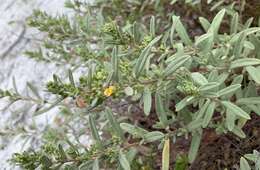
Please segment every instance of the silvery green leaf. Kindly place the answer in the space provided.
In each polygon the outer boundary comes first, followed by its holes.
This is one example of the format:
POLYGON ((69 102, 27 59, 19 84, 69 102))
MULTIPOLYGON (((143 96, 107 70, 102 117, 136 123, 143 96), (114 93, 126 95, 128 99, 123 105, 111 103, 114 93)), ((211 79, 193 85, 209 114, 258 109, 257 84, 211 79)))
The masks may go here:
POLYGON ((173 59, 169 64, 164 71, 164 73, 163 73, 165 77, 172 75, 175 71, 188 61, 191 57, 188 55, 183 55, 185 56, 180 56, 173 59))
POLYGON ((163 101, 160 94, 156 93, 155 96, 155 100, 156 112, 161 123, 163 123, 165 126, 167 123, 167 116, 164 105, 163 101))
POLYGON ((175 27, 176 32, 177 30, 178 35, 181 39, 186 45, 192 45, 192 42, 190 38, 189 37, 188 33, 187 33, 185 28, 181 22, 179 17, 175 16, 173 16, 172 19, 173 23, 175 27))
MULTIPOLYGON (((32 83, 28 82, 27 81, 27 85, 28 87, 31 91, 38 99, 42 99, 42 98, 39 93, 38 90, 32 83)), ((13 87, 16 89, 16 86, 13 87)), ((16 90, 15 90, 16 92, 18 91, 16 90)))
POLYGON ((233 34, 237 33, 238 29, 239 19, 239 14, 236 12, 232 17, 230 29, 230 33, 233 34))
POLYGON ((189 162, 192 163, 195 159, 197 155, 199 148, 201 140, 202 134, 202 132, 200 131, 198 132, 196 132, 192 133, 192 137, 191 144, 188 155, 189 162))
POLYGON ((120 127, 125 131, 129 133, 134 136, 139 137, 143 137, 144 134, 148 133, 148 131, 142 128, 132 125, 128 123, 120 123, 120 127))
POLYGON ((147 63, 147 60, 149 56, 150 51, 153 45, 158 42, 161 38, 163 36, 158 36, 154 38, 148 45, 141 53, 138 59, 137 60, 137 61, 134 68, 134 75, 136 78, 139 77, 144 68, 146 63, 147 63))
POLYGON ((143 138, 145 142, 149 142, 147 143, 157 141, 163 139, 165 136, 162 132, 158 131, 152 131, 154 132, 149 132, 145 134, 143 138))
POLYGON ((216 103, 213 101, 211 101, 207 108, 207 109, 204 115, 205 115, 203 119, 202 127, 205 128, 207 127, 212 118, 216 107, 216 103))
POLYGON ((236 115, 229 111, 231 110, 227 109, 226 114, 226 126, 230 132, 231 131, 232 131, 235 126, 236 115))
POLYGON ((202 92, 208 91, 213 89, 217 88, 220 84, 216 82, 210 82, 208 83, 203 85, 199 87, 199 90, 202 92))
POLYGON ((260 104, 260 97, 250 97, 246 98, 239 98, 236 102, 236 104, 242 105, 242 104, 246 105, 253 104, 260 104))
POLYGON ((122 130, 119 124, 113 115, 113 113, 108 107, 105 111, 107 119, 108 119, 114 133, 118 135, 117 136, 121 137, 122 139, 124 138, 122 130))
POLYGON ((240 117, 247 119, 251 119, 249 114, 248 114, 239 107, 232 103, 228 101, 223 101, 221 102, 223 106, 224 106, 228 109, 234 114, 235 114, 240 117))
POLYGON ((124 170, 131 170, 130 164, 129 163, 125 155, 121 149, 119 152, 119 160, 120 164, 124 170))
POLYGON ((241 128, 242 127, 234 126, 234 129, 233 127, 232 132, 236 135, 241 138, 246 138, 246 135, 241 128))
POLYGON ((251 170, 250 166, 246 159, 243 157, 241 157, 240 160, 240 170, 251 170))
POLYGON ((93 165, 92 170, 99 170, 100 169, 99 166, 99 160, 97 159, 95 159, 93 165))
POLYGON ((207 32, 209 33, 204 34, 197 38, 195 44, 202 52, 206 53, 210 52, 213 46, 213 44, 214 36, 212 31, 207 32))
POLYGON ((199 17, 199 21, 205 31, 209 31, 208 30, 210 27, 210 23, 207 19, 203 17, 199 17))
MULTIPOLYGON (((257 156, 259 155, 253 154, 245 154, 244 157, 249 160, 255 162, 257 161, 257 156)), ((258 152, 258 154, 259 154, 259 153, 258 152)))
POLYGON ((150 33, 152 37, 155 37, 155 31, 156 27, 155 29, 156 23, 155 22, 155 18, 153 15, 150 20, 150 33))
POLYGON ((214 39, 215 39, 218 33, 220 26, 220 25, 222 21, 226 11, 224 10, 226 9, 222 9, 222 10, 218 12, 216 16, 214 18, 209 29, 210 31, 211 29, 214 33, 214 39))
POLYGON ((258 84, 260 84, 260 68, 258 68, 260 67, 256 68, 252 66, 248 66, 247 68, 246 66, 246 69, 252 79, 258 84))
POLYGON ((260 65, 260 59, 252 58, 245 58, 241 59, 238 59, 232 62, 230 66, 231 70, 232 69, 236 68, 241 67, 256 65, 260 65))
POLYGON ((114 81, 118 81, 118 76, 119 72, 118 68, 119 60, 118 51, 117 47, 114 47, 112 52, 112 56, 111 60, 112 66, 113 75, 112 78, 114 81))
POLYGON ((150 113, 152 104, 152 96, 151 91, 147 88, 145 88, 143 93, 143 97, 144 111, 144 112, 147 117, 150 113))
POLYGON ((241 85, 239 84, 234 84, 236 85, 231 85, 219 91, 218 94, 219 97, 227 95, 231 95, 235 93, 235 92, 241 88, 241 85))
POLYGON ((191 103, 195 100, 195 97, 191 96, 188 96, 186 97, 179 102, 177 103, 175 107, 176 107, 176 110, 177 112, 181 110, 185 107, 191 103))
POLYGON ((96 124, 94 120, 92 115, 89 115, 89 120, 90 128, 92 136, 95 141, 95 143, 96 141, 98 145, 101 145, 102 143, 100 136, 96 127, 96 124))
POLYGON ((238 38, 238 39, 235 43, 234 47, 233 54, 236 58, 239 58, 241 56, 244 45, 244 42, 246 38, 246 33, 244 32, 242 33, 241 33, 239 37, 238 38))
POLYGON ((226 0, 219 0, 221 1, 217 1, 210 9, 210 11, 214 11, 215 10, 222 5, 225 1, 226 0))
POLYGON ((201 108, 200 108, 198 113, 195 119, 197 120, 202 118, 203 117, 204 117, 206 111, 210 103, 210 101, 208 98, 206 101, 201 108))
POLYGON ((195 73, 191 73, 191 76, 194 82, 202 86, 203 85, 207 84, 208 82, 208 81, 202 74, 198 72, 193 72, 195 73))
POLYGON ((171 140, 167 139, 164 141, 164 145, 162 155, 162 170, 169 170, 170 162, 170 141, 171 140))

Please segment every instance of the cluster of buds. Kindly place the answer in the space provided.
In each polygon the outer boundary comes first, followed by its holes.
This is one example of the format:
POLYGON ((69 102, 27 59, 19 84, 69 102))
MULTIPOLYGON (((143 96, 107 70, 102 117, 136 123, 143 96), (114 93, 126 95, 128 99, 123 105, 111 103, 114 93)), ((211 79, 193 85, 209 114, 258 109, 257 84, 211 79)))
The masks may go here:
POLYGON ((74 97, 78 95, 80 91, 79 89, 71 84, 62 84, 58 82, 54 81, 52 81, 47 83, 47 90, 52 93, 55 94, 57 94, 63 97, 63 98, 70 97, 74 97))
POLYGON ((182 92, 187 95, 196 96, 199 94, 199 89, 194 83, 194 82, 187 80, 183 80, 177 88, 182 92))

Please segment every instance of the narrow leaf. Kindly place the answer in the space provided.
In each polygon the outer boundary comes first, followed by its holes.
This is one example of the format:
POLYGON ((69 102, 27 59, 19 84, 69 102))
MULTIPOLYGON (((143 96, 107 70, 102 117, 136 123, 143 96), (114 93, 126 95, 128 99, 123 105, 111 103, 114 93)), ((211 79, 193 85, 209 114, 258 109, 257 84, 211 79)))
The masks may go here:
POLYGON ((202 125, 203 128, 206 128, 211 120, 213 116, 215 108, 216 108, 216 104, 213 100, 209 105, 205 113, 205 114, 202 125))
POLYGON ((248 114, 240 108, 232 103, 228 101, 223 101, 221 102, 223 106, 224 106, 228 109, 234 114, 235 114, 240 117, 247 119, 251 119, 249 115, 250 114, 248 114))
POLYGON ((236 91, 240 89, 241 85, 239 84, 234 84, 236 85, 231 85, 219 91, 218 94, 219 97, 227 95, 231 95, 235 93, 236 91))
POLYGON ((121 149, 119 152, 119 160, 120 164, 124 170, 131 170, 130 164, 129 163, 125 155, 122 151, 121 149))
POLYGON ((169 170, 170 160, 170 140, 168 139, 166 139, 164 143, 163 151, 162 156, 162 170, 169 170))
POLYGON ((199 148, 201 140, 202 134, 202 132, 195 132, 192 134, 192 138, 191 145, 189 151, 188 158, 190 163, 192 163, 195 159, 197 155, 199 148))
POLYGON ((173 16, 172 19, 173 23, 175 26, 176 32, 177 30, 178 35, 181 39, 186 45, 192 45, 192 43, 191 39, 190 39, 188 34, 185 28, 181 22, 179 17, 175 16, 173 16))
POLYGON ((151 91, 147 88, 145 88, 143 93, 143 97, 144 111, 144 112, 147 117, 150 113, 152 104, 152 98, 151 91))

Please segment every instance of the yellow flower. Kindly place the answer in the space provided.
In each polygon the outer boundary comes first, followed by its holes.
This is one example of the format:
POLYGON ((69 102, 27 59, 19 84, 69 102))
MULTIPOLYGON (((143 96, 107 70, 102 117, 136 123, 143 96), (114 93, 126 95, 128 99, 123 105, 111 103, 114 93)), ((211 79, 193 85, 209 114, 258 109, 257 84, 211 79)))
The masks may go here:
POLYGON ((115 86, 110 86, 104 90, 104 95, 108 97, 110 96, 115 92, 116 88, 115 86))

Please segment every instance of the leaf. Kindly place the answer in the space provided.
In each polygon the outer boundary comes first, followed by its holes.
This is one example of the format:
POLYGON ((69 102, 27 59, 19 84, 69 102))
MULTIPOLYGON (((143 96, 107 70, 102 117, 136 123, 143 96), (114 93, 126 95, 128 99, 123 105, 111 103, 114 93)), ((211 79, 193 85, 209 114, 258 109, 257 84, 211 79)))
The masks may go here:
POLYGON ((207 19, 203 17, 199 17, 199 21, 205 31, 209 31, 208 30, 210 27, 210 23, 207 19))
POLYGON ((240 160, 240 170, 251 170, 250 166, 246 159, 243 157, 241 157, 240 160))
POLYGON ((165 107, 161 98, 161 95, 158 93, 156 93, 155 96, 155 102, 156 112, 159 119, 161 123, 163 123, 165 126, 167 123, 167 117, 165 109, 164 109, 165 107))
POLYGON ((191 96, 188 96, 186 97, 179 102, 175 105, 175 108, 177 112, 181 110, 185 107, 191 103, 195 100, 195 97, 191 96))
POLYGON ((100 169, 99 166, 99 160, 97 159, 95 159, 93 165, 92 170, 99 170, 100 169))
POLYGON ((213 100, 209 105, 205 113, 205 114, 202 125, 203 128, 206 128, 211 120, 213 116, 215 108, 216 108, 216 104, 213 100))
POLYGON ((147 88, 145 88, 143 94, 144 111, 144 112, 147 117, 150 113, 152 104, 152 98, 151 91, 147 88))
POLYGON ((114 133, 118 135, 117 136, 121 137, 122 140, 124 137, 123 132, 119 124, 116 119, 115 119, 111 110, 112 109, 107 108, 105 112, 106 114, 107 119, 108 119, 114 133))
POLYGON ((141 138, 145 135, 144 134, 148 133, 148 131, 142 128, 132 125, 128 123, 121 123, 120 126, 123 130, 134 136, 141 138))
POLYGON ((191 144, 188 155, 189 162, 192 163, 195 159, 197 155, 199 148, 201 140, 202 134, 202 133, 201 131, 199 132, 194 132, 192 135, 192 139, 191 144))
POLYGON ((236 85, 231 85, 219 91, 218 94, 219 97, 227 95, 230 95, 234 93, 241 88, 241 85, 239 84, 234 84, 236 85))
POLYGON ((194 82, 200 85, 204 85, 208 83, 207 79, 200 73, 196 72, 195 72, 191 74, 191 76, 194 82))
MULTIPOLYGON (((38 99, 42 99, 37 89, 32 83, 28 82, 27 81, 27 85, 28 87, 31 91, 38 99)), ((14 80, 14 79, 13 78, 13 80, 14 80)), ((17 91, 17 90, 16 89, 16 91, 17 91)))
POLYGON ((248 98, 241 98, 236 101, 236 104, 241 104, 242 106, 242 104, 246 105, 255 104, 260 104, 260 97, 250 97, 248 98))
POLYGON ((226 125, 229 131, 232 131, 234 129, 235 125, 236 115, 232 113, 229 109, 227 109, 226 114, 226 125))
POLYGON ((225 9, 222 9, 222 10, 218 12, 216 16, 214 18, 210 26, 209 31, 212 30, 214 33, 214 39, 215 39, 218 33, 220 26, 221 23, 225 14, 225 9))
POLYGON ((169 170, 170 160, 170 141, 169 139, 165 139, 164 144, 162 155, 162 170, 169 170))
POLYGON ((239 14, 236 12, 233 16, 231 21, 230 32, 232 34, 233 34, 237 33, 238 29, 239 19, 239 14))
POLYGON ((137 61, 134 68, 134 75, 137 79, 139 77, 144 68, 146 63, 147 63, 147 59, 149 58, 149 54, 152 47, 152 46, 160 40, 162 36, 158 36, 152 40, 148 45, 141 53, 138 59, 137 60, 137 61))
POLYGON ((89 122, 92 136, 95 141, 98 145, 101 145, 102 143, 100 136, 98 133, 98 131, 96 127, 96 123, 95 123, 92 115, 89 115, 89 122))
POLYGON ((195 44, 202 52, 206 53, 210 52, 213 46, 213 42, 214 38, 212 30, 211 32, 209 32, 205 34, 204 34, 197 38, 195 44))
POLYGON ((244 32, 242 33, 241 33, 239 37, 238 38, 238 39, 235 43, 234 47, 233 54, 236 58, 239 58, 240 57, 244 46, 244 42, 246 38, 246 33, 244 32))
POLYGON ((246 69, 252 79, 258 84, 260 84, 260 69, 259 68, 251 67, 253 66, 250 66, 246 67, 246 69))
POLYGON ((174 58, 169 64, 164 71, 163 75, 166 77, 171 75, 172 74, 185 63, 191 58, 189 55, 185 55, 183 56, 179 56, 174 58))
POLYGON ((208 91, 213 89, 217 88, 220 84, 216 82, 211 82, 207 83, 199 87, 199 90, 202 92, 208 91))
POLYGON ((112 52, 112 56, 111 60, 113 73, 112 79, 115 81, 118 81, 119 77, 118 76, 119 72, 118 68, 119 60, 118 51, 117 47, 114 47, 112 52))
POLYGON ((150 33, 152 37, 155 37, 155 28, 156 30, 155 25, 156 25, 155 22, 155 18, 153 15, 150 20, 150 33))
POLYGON ((199 109, 198 115, 196 116, 196 120, 201 119, 203 116, 204 118, 204 115, 210 103, 210 99, 207 99, 203 106, 199 109))
POLYGON ((72 71, 69 69, 68 72, 69 79, 72 86, 75 87, 76 87, 75 82, 74 80, 72 71))
POLYGON ((192 42, 190 38, 189 37, 188 33, 187 33, 185 28, 181 22, 179 17, 175 16, 173 16, 172 19, 173 23, 175 27, 176 32, 177 30, 178 35, 181 39, 186 45, 192 45, 192 42))
POLYGON ((119 160, 120 164, 124 170, 131 170, 130 164, 129 163, 125 155, 122 151, 121 149, 119 152, 119 160))
POLYGON ((34 113, 34 116, 38 116, 39 115, 47 112, 55 107, 64 100, 61 98, 60 99, 56 99, 58 100, 56 101, 49 106, 43 109, 39 110, 34 113))
POLYGON ((240 117, 247 119, 251 119, 249 115, 244 111, 240 108, 232 103, 228 101, 223 101, 221 102, 223 106, 224 106, 228 109, 234 114, 235 114, 240 117))
POLYGON ((161 132, 159 131, 154 131, 152 132, 146 133, 144 136, 144 141, 148 143, 153 142, 159 140, 160 140, 166 136, 161 132))
POLYGON ((238 59, 232 62, 231 63, 230 68, 233 69, 235 68, 248 66, 255 65, 260 65, 260 60, 255 58, 245 58, 241 59, 238 59))

